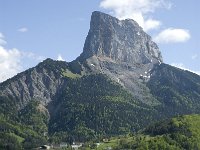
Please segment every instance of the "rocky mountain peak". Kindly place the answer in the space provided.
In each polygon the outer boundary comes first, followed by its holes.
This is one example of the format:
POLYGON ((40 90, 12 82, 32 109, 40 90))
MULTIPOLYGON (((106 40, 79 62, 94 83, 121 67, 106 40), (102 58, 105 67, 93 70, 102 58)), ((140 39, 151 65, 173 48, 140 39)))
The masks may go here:
POLYGON ((144 32, 142 28, 138 24, 138 23, 133 20, 129 19, 124 20, 120 20, 107 14, 100 12, 96 11, 92 13, 90 25, 90 29, 87 37, 85 43, 83 51, 79 58, 81 60, 85 60, 93 56, 96 56, 100 58, 108 58, 113 61, 121 63, 122 62, 129 64, 135 64, 137 63, 142 64, 162 62, 162 57, 157 44, 153 42, 150 36, 144 32))

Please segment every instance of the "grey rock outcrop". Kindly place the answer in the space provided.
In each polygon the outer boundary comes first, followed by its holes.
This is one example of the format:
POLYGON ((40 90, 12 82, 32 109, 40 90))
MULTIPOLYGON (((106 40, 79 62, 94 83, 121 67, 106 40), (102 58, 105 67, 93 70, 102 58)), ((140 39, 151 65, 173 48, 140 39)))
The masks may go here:
POLYGON ((151 75, 151 71, 155 65, 162 63, 162 57, 157 44, 153 42, 150 36, 146 33, 143 30, 134 20, 128 19, 124 20, 120 20, 107 14, 95 11, 91 16, 90 29, 84 45, 83 52, 76 60, 78 63, 82 65, 83 70, 88 71, 88 69, 93 73, 102 73, 106 74, 115 81, 119 83, 127 89, 138 99, 146 103, 153 103, 152 100, 153 99, 151 94, 145 94, 150 93, 149 90, 144 83, 148 81, 151 75))
POLYGON ((106 14, 97 11, 92 14, 90 25, 90 29, 84 45, 83 53, 81 54, 80 58, 84 60, 93 56, 102 57, 106 57, 116 62, 120 63, 124 62, 130 64, 140 63, 141 64, 146 64, 152 62, 158 62, 158 61, 162 62, 162 57, 157 45, 152 41, 150 36, 144 32, 140 26, 134 20, 128 19, 124 20, 120 20, 116 18, 106 14))
POLYGON ((148 88, 145 83, 150 77, 154 65, 162 63, 162 57, 157 45, 152 41, 150 36, 144 32, 140 26, 133 20, 128 19, 126 20, 121 20, 106 14, 99 12, 93 12, 91 19, 90 29, 84 45, 83 52, 77 59, 70 63, 54 61, 49 58, 35 67, 19 74, 13 78, 1 84, 0 85, 0 95, 11 97, 17 101, 19 109, 23 108, 30 100, 39 100, 43 106, 47 106, 51 101, 56 99, 62 88, 66 86, 66 80, 62 77, 62 72, 68 70, 68 72, 72 72, 84 75, 92 73, 102 73, 107 75, 112 79, 122 85, 132 93, 134 97, 148 104, 156 104, 157 102, 150 93, 148 88))
POLYGON ((60 66, 59 63, 66 63, 66 67, 67 66, 67 62, 57 62, 50 59, 48 59, 46 60, 35 67, 29 69, 6 81, 1 84, 0 85, 0 95, 3 95, 11 98, 16 100, 17 101, 18 107, 18 109, 22 109, 26 104, 32 100, 37 100, 38 102, 39 100, 42 105, 47 106, 49 102, 51 102, 56 96, 58 94, 64 83, 64 81, 62 77, 54 67, 52 64, 56 64, 58 68, 60 66))

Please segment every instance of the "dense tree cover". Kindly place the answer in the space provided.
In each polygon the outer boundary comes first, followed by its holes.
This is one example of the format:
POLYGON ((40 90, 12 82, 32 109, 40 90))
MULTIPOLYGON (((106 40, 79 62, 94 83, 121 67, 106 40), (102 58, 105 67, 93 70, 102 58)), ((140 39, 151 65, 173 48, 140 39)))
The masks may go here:
POLYGON ((20 122, 26 125, 31 127, 32 128, 40 134, 45 134, 43 133, 48 132, 48 126, 47 128, 49 117, 49 116, 48 112, 44 106, 39 103, 41 102, 35 101, 31 101, 28 105, 21 110, 19 112, 19 116, 20 122))
MULTIPOLYGON (((46 108, 38 101, 34 99, 27 104, 23 109, 19 110, 18 109, 13 100, 6 97, 0 97, 2 102, 0 106, 1 116, 4 121, 0 126, 6 126, 6 131, 5 129, 6 136, 13 136, 13 138, 19 137, 21 140, 18 142, 22 148, 27 148, 40 146, 43 143, 47 143, 47 137, 44 136, 46 132, 49 132, 49 143, 59 143, 63 141, 71 143, 74 141, 86 141, 98 139, 107 136, 123 134, 136 131, 149 123, 150 120, 153 120, 152 116, 155 112, 148 106, 135 100, 130 93, 123 89, 123 87, 109 79, 107 76, 100 74, 94 74, 92 75, 85 76, 78 78, 72 78, 68 76, 63 77, 67 85, 63 90, 59 92, 61 94, 47 106, 53 110, 49 115, 46 108), (12 128, 7 129, 10 125, 12 128)), ((62 69, 61 71, 66 71, 62 69)))
POLYGON ((161 116, 170 117, 177 115, 189 114, 194 113, 200 113, 200 94, 199 96, 200 90, 200 76, 197 75, 193 73, 176 68, 166 64, 162 64, 158 66, 153 69, 151 78, 147 85, 150 89, 152 94, 160 103, 160 105, 155 108, 159 111, 161 116))
POLYGON ((34 131, 31 127, 31 126, 22 125, 22 124, 11 121, 6 119, 2 116, 0 116, 0 149, 21 149, 23 148, 28 149, 38 147, 39 145, 47 143, 47 139, 36 131, 34 131))
MULTIPOLYGON (((78 64, 68 64, 65 62, 55 62, 48 59, 43 63, 39 64, 36 69, 41 71, 44 67, 48 71, 53 71, 57 77, 62 79, 63 87, 57 93, 57 94, 47 106, 43 106, 40 102, 34 99, 26 104, 23 108, 19 110, 17 101, 11 97, 0 96, 0 129, 1 135, 0 137, 1 147, 16 146, 20 149, 40 146, 41 144, 66 142, 71 143, 74 141, 96 141, 105 137, 130 133, 132 134, 145 127, 156 120, 159 120, 182 114, 200 113, 199 92, 200 94, 200 77, 196 75, 167 65, 162 64, 154 71, 153 69, 151 78, 147 84, 153 96, 159 101, 159 105, 154 106, 150 106, 137 100, 119 84, 114 82, 105 75, 101 74, 94 74, 82 75, 78 64)), ((168 149, 185 148, 192 143, 194 148, 199 145, 193 142, 199 143, 196 135, 191 138, 187 138, 190 132, 186 135, 178 133, 174 134, 175 127, 165 122, 158 125, 155 130, 151 127, 142 134, 151 134, 134 136, 134 140, 130 141, 122 140, 120 146, 124 145, 132 148, 147 147, 150 149, 165 149, 167 146, 168 149), (189 142, 189 144, 184 146, 180 145, 181 141, 189 142), (179 140, 179 143, 175 142, 179 140)), ((9 80, 2 84, 0 88, 5 84, 10 84, 9 80)), ((28 74, 31 70, 24 72, 28 74)))
POLYGON ((9 98, 4 96, 0 96, 0 115, 4 117, 5 118, 12 120, 16 120, 17 119, 16 114, 18 114, 18 111, 16 105, 16 101, 15 101, 11 98, 9 98))
MULTIPOLYGON (((126 149, 147 150, 180 150, 184 149, 191 150, 196 150, 200 149, 200 127, 199 129, 200 121, 200 115, 186 115, 170 119, 151 125, 141 132, 133 136, 125 137, 120 137, 116 138, 112 141, 112 145, 111 147, 115 150, 126 149)), ((105 147, 109 147, 110 145, 109 143, 105 143, 97 149, 104 149, 105 147)))
POLYGON ((60 96, 56 101, 52 102, 51 106, 53 106, 55 111, 52 115, 50 120, 49 129, 50 133, 54 134, 56 132, 67 132, 69 137, 75 140, 82 141, 90 140, 105 135, 115 135, 124 134, 130 132, 134 132, 149 123, 152 119, 152 117, 155 112, 150 108, 146 105, 140 102, 135 100, 130 93, 125 90, 118 84, 114 82, 104 75, 100 74, 92 74, 94 75, 85 76, 76 79, 66 78, 67 85, 60 96))
MULTIPOLYGON (((0 105, 1 111, 6 111, 5 113, 1 113, 0 116, 0 149, 28 149, 35 148, 43 144, 47 144, 47 139, 44 135, 44 132, 47 132, 47 117, 36 108, 40 105, 39 104, 36 100, 36 102, 30 102, 21 112, 17 112, 14 108, 16 107, 12 106, 10 110, 5 109, 4 107, 5 103, 2 105, 0 105), (14 120, 13 118, 14 115, 14 120)), ((7 98, 3 99, 9 101, 7 102, 11 101, 7 98)), ((9 104, 6 107, 10 108, 9 104)))
POLYGON ((200 149, 200 127, 199 129, 200 121, 200 115, 193 114, 195 115, 190 115, 180 116, 176 118, 166 120, 166 121, 161 122, 154 125, 149 126, 144 132, 144 133, 149 134, 153 136, 158 135, 164 135, 168 137, 165 139, 173 141, 178 145, 183 149, 200 149))

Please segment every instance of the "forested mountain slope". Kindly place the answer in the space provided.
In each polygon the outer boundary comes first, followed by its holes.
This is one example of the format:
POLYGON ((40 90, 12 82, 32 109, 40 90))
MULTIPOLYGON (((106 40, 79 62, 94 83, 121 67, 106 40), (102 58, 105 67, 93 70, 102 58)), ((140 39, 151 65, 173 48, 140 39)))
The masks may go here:
POLYGON ((171 116, 183 114, 200 113, 200 81, 200 76, 191 72, 179 69, 166 64, 160 64, 162 65, 155 66, 151 73, 152 74, 150 79, 147 83, 147 85, 151 91, 151 93, 160 103, 161 104, 158 109, 160 113, 160 114, 164 114, 166 116, 171 116))
MULTIPOLYGON (((148 127, 144 130, 138 134, 130 137, 122 138, 117 139, 113 140, 112 147, 114 150, 121 149, 125 149, 146 150, 181 150, 185 149, 190 150, 196 150, 200 149, 200 131, 199 127, 200 121, 200 115, 198 115, 192 114, 194 115, 189 115, 181 116, 159 122, 148 127)), ((108 147, 106 146, 110 143, 102 145, 99 149, 100 150, 102 146, 103 147, 108 147)))
POLYGON ((132 133, 132 134, 154 122, 160 120, 178 115, 200 113, 200 77, 193 73, 179 69, 163 63, 161 54, 157 46, 135 21, 129 19, 125 20, 119 20, 109 15, 99 12, 94 12, 91 19, 90 28, 84 47, 83 52, 77 59, 71 62, 59 61, 55 61, 51 59, 47 59, 33 67, 0 84, 0 131, 2 135, 0 139, 0 146, 4 148, 7 147, 17 146, 18 149, 35 147, 41 144, 65 142, 95 140, 107 136, 111 136, 132 133))

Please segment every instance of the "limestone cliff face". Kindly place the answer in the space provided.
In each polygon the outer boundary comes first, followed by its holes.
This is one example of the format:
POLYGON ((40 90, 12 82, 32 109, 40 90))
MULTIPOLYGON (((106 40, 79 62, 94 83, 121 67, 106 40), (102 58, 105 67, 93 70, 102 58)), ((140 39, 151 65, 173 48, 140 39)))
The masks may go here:
POLYGON ((89 58, 93 56, 102 57, 106 57, 118 63, 125 62, 129 64, 134 64, 136 63, 145 64, 153 62, 155 63, 159 61, 162 62, 162 57, 157 45, 152 41, 150 36, 144 32, 140 26, 133 20, 128 19, 124 20, 120 20, 107 14, 99 12, 93 12, 91 19, 89 32, 85 42, 83 52, 80 56, 82 60, 89 58))
POLYGON ((57 94, 58 94, 64 83, 64 81, 59 71, 62 67, 62 65, 64 69, 65 64, 67 67, 67 62, 57 62, 50 59, 46 60, 35 67, 27 70, 8 80, 0 84, 0 94, 6 96, 7 96, 17 101, 18 107, 19 109, 23 108, 26 104, 32 100, 36 100, 41 102, 41 104, 46 105, 54 99, 57 94))
POLYGON ((143 82, 147 82, 150 78, 151 72, 155 65, 158 65, 162 63, 162 57, 157 44, 153 42, 150 36, 146 33, 143 30, 134 20, 128 19, 124 20, 120 20, 107 14, 95 11, 91 16, 90 29, 84 45, 83 52, 75 61, 82 65, 82 69, 88 71, 88 68, 92 72, 102 73, 106 74, 115 81, 119 83, 131 92, 134 96, 136 98, 143 101, 145 100, 145 103, 151 103, 150 101, 153 99, 148 89, 143 82))
MULTIPOLYGON (((46 116, 42 123, 46 122, 46 126, 51 133, 66 133, 74 139, 74 135, 80 138, 80 131, 84 139, 88 135, 92 135, 90 140, 99 135, 113 135, 125 133, 136 130, 153 121, 176 115, 195 113, 200 114, 200 76, 162 63, 162 57, 158 47, 134 20, 119 20, 109 15, 99 12, 94 12, 92 15, 90 29, 84 45, 83 53, 75 60, 71 62, 57 61, 48 59, 31 68, 0 84, 0 116, 8 114, 10 119, 14 116, 33 116, 28 112, 32 113, 32 107, 27 107, 32 101, 39 101, 39 105, 35 105, 37 110, 46 116)), ((44 128, 45 133, 47 128, 44 128)), ((29 117, 22 117, 25 119, 29 117)))
POLYGON ((151 103, 152 97, 148 89, 143 82, 149 79, 151 70, 153 69, 154 65, 162 63, 162 57, 157 45, 152 41, 150 36, 144 32, 140 26, 133 20, 128 19, 126 20, 120 20, 107 14, 99 12, 93 12, 91 19, 90 29, 84 45, 83 52, 77 59, 70 63, 54 61, 49 58, 35 67, 19 74, 13 78, 1 84, 0 85, 0 95, 4 95, 12 98, 18 101, 19 109, 25 106, 30 100, 39 100, 42 104, 46 106, 53 100, 57 99, 57 97, 62 88, 66 86, 66 80, 63 79, 62 72, 66 70, 80 74, 85 75, 92 73, 102 73, 107 75, 130 91, 134 96, 134 97, 147 103, 151 103))

